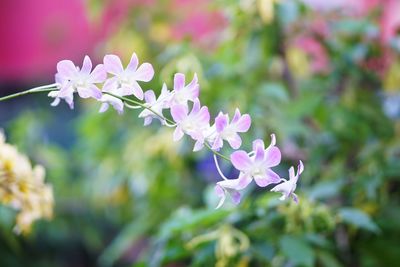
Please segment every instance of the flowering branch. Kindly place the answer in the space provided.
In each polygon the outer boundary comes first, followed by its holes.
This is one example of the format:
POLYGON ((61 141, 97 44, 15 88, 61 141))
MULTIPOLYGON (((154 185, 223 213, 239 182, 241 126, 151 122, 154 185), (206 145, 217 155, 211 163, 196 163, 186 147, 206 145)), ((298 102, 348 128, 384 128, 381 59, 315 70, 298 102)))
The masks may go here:
POLYGON ((132 109, 143 109, 138 118, 143 118, 145 126, 149 125, 153 119, 158 119, 162 125, 175 128, 172 140, 179 141, 185 134, 195 141, 193 151, 198 151, 205 147, 213 152, 216 167, 223 180, 216 183, 215 192, 220 199, 217 209, 224 203, 226 196, 230 195, 234 203, 238 204, 241 198, 240 191, 244 189, 254 180, 258 186, 263 187, 273 184, 278 184, 271 191, 283 193, 282 200, 290 196, 297 202, 297 196, 294 192, 299 177, 304 168, 301 161, 295 176, 293 166, 289 172, 290 180, 285 180, 271 169, 281 162, 281 153, 276 144, 275 135, 271 134, 271 144, 266 148, 262 139, 253 140, 253 150, 249 152, 238 150, 242 144, 242 140, 239 134, 247 132, 251 124, 251 118, 249 114, 241 114, 237 108, 231 121, 228 114, 220 112, 214 121, 214 125, 210 125, 210 114, 207 106, 201 106, 199 98, 199 86, 196 73, 190 83, 186 84, 184 74, 175 73, 173 89, 169 90, 164 82, 160 95, 157 98, 153 90, 144 91, 138 82, 148 82, 154 77, 154 71, 152 65, 148 63, 139 64, 138 57, 134 53, 126 69, 117 55, 106 55, 102 64, 97 65, 92 71, 92 63, 88 55, 84 59, 82 68, 75 66, 73 62, 69 60, 60 61, 57 65, 57 72, 55 76, 56 83, 31 89, 26 91, 0 98, 1 101, 36 92, 49 92, 48 96, 54 98, 51 106, 57 106, 63 99, 72 109, 74 105, 74 96, 76 92, 81 98, 93 98, 102 103, 99 112, 106 112, 111 105, 120 115, 125 107, 132 109), (229 162, 240 172, 237 179, 229 179, 222 174, 216 155, 229 162), (219 152, 226 141, 234 151, 229 158, 219 152), (171 117, 164 117, 163 110, 169 110, 171 117), (102 83, 102 90, 97 86, 102 83), (136 99, 126 97, 133 95, 136 99))

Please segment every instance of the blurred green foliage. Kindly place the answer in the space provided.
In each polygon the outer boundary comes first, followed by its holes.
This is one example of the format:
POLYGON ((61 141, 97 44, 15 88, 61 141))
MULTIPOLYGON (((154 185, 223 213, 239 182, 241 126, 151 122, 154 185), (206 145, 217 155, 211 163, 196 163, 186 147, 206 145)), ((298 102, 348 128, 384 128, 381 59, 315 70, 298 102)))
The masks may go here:
MULTIPOLYGON (((279 201, 277 194, 250 187, 240 206, 214 210, 217 199, 213 193, 213 184, 218 178, 216 171, 207 165, 211 160, 208 151, 192 154, 190 140, 173 144, 171 131, 155 125, 144 129, 136 111, 126 110, 124 116, 118 116, 113 110, 101 115, 97 113, 98 103, 85 102, 75 117, 60 125, 55 123, 64 117, 55 109, 46 106, 23 114, 5 126, 10 142, 15 144, 35 161, 46 166, 48 181, 53 184, 56 202, 55 218, 51 221, 36 223, 34 232, 29 236, 20 237, 12 234, 13 214, 5 208, 0 208, 0 266, 255 266, 396 266, 400 259, 398 248, 400 237, 399 181, 400 129, 398 118, 385 114, 384 109, 387 79, 400 90, 399 77, 388 77, 390 70, 381 76, 358 63, 381 54, 380 48, 376 44, 363 40, 366 33, 377 27, 373 18, 336 19, 331 23, 332 35, 327 39, 320 40, 329 61, 329 72, 311 72, 311 59, 304 51, 293 46, 292 36, 298 34, 287 29, 292 25, 306 20, 314 14, 303 6, 292 1, 275 4, 275 18, 267 24, 257 11, 245 8, 234 1, 220 1, 215 5, 231 18, 224 37, 216 48, 205 49, 190 42, 162 42, 145 33, 152 24, 140 29, 142 21, 134 16, 120 32, 131 32, 126 36, 119 32, 109 43, 109 47, 136 38, 131 49, 142 52, 140 57, 155 64, 156 78, 147 88, 161 89, 161 81, 171 82, 174 72, 199 73, 202 100, 215 116, 220 109, 232 113, 236 106, 253 117, 252 131, 244 138, 244 148, 249 148, 253 137, 268 139, 271 133, 276 133, 285 161, 278 171, 285 178, 287 169, 301 158, 306 167, 298 188, 300 204, 279 201), (64 146, 56 142, 46 133, 53 127, 60 127, 70 133, 64 146)), ((397 53, 392 64, 400 64, 397 53)), ((158 27, 169 20, 153 23, 158 27)))

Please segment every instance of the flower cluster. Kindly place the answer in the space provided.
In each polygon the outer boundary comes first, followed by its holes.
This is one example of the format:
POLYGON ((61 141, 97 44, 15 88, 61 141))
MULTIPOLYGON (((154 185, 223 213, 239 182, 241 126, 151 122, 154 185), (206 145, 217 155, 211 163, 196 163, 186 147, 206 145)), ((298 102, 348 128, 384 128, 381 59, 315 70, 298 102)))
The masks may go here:
POLYGON ((3 135, 0 131, 0 202, 9 206, 18 211, 16 219, 16 225, 14 229, 17 233, 26 233, 30 231, 32 223, 36 220, 42 218, 51 218, 53 209, 53 194, 52 187, 44 182, 45 172, 43 167, 38 165, 32 168, 31 164, 27 158, 19 153, 15 147, 6 143, 3 135))
POLYGON ((236 108, 231 121, 228 113, 219 112, 212 124, 210 114, 207 106, 202 106, 199 97, 200 88, 196 74, 188 84, 183 73, 175 73, 172 90, 164 83, 159 96, 152 90, 144 92, 139 82, 148 82, 154 77, 154 71, 152 65, 148 63, 139 64, 138 57, 134 53, 125 69, 117 55, 106 55, 102 64, 97 65, 93 70, 90 58, 86 55, 81 69, 68 60, 64 60, 58 63, 57 68, 56 80, 59 90, 50 92, 49 96, 55 98, 53 105, 58 105, 61 99, 65 100, 68 105, 73 109, 73 99, 75 91, 81 98, 93 98, 102 103, 99 111, 104 112, 111 106, 121 115, 124 107, 133 108, 144 108, 138 118, 143 118, 145 126, 151 124, 154 119, 158 119, 162 125, 175 128, 173 135, 173 140, 178 142, 185 134, 195 141, 193 151, 198 151, 206 147, 214 153, 216 166, 223 180, 216 184, 215 191, 220 200, 217 208, 223 204, 228 194, 236 205, 240 200, 240 191, 244 189, 254 180, 255 184, 260 187, 265 187, 272 184, 278 184, 271 191, 284 193, 282 199, 291 196, 297 201, 294 191, 299 175, 304 170, 301 162, 297 175, 291 167, 289 182, 282 178, 271 169, 281 163, 281 153, 276 144, 275 135, 271 135, 272 140, 269 146, 265 147, 263 140, 258 139, 253 142, 253 150, 249 152, 238 150, 243 142, 239 134, 248 132, 251 125, 251 118, 249 114, 243 114, 236 108), (226 178, 219 167, 216 154, 230 161, 239 172, 239 176, 235 179, 226 178), (226 141, 234 151, 229 158, 219 153, 226 141), (166 110, 169 114, 163 115, 166 110))

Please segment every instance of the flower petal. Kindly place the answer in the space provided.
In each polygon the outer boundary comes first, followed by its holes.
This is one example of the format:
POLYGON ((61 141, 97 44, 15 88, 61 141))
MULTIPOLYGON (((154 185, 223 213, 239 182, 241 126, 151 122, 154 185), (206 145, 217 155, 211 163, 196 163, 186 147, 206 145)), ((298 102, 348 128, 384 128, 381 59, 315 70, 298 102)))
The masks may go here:
POLYGON ((270 184, 279 183, 280 179, 279 175, 277 174, 273 171, 269 169, 267 169, 265 175, 266 176, 255 176, 254 179, 257 185, 261 187, 265 187, 269 185, 270 184))
POLYGON ((92 97, 98 100, 100 100, 102 96, 102 94, 98 87, 95 86, 95 85, 91 85, 85 88, 86 87, 83 87, 77 88, 78 93, 81 98, 87 98, 92 97))
POLYGON ((255 162, 263 162, 265 158, 265 153, 264 146, 260 143, 257 145, 255 145, 255 162))
POLYGON ((149 90, 144 93, 144 98, 146 103, 152 104, 157 101, 156 100, 155 94, 153 90, 149 90))
POLYGON ((57 69, 59 76, 58 74, 59 79, 63 80, 64 79, 70 79, 76 75, 78 71, 76 67, 72 61, 68 60, 63 60, 57 63, 57 69))
POLYGON ((81 71, 81 73, 88 75, 90 74, 92 67, 92 63, 89 57, 87 56, 85 56, 84 59, 81 71))
POLYGON ((215 192, 218 197, 220 197, 220 200, 218 204, 215 209, 219 209, 224 203, 226 198, 226 192, 222 187, 217 184, 215 187, 215 192))
POLYGON ((202 129, 208 126, 209 126, 210 114, 208 108, 209 107, 203 106, 200 110, 197 116, 197 122, 199 123, 198 127, 202 129))
POLYGON ((179 125, 175 128, 175 130, 173 134, 173 141, 178 141, 183 137, 184 133, 179 125))
POLYGON ((248 155, 245 151, 241 150, 233 152, 230 157, 232 163, 235 168, 241 171, 245 171, 252 166, 252 162, 248 155))
POLYGON ((103 113, 108 110, 109 106, 109 104, 107 103, 102 103, 102 104, 99 110, 99 113, 103 113))
POLYGON ((175 91, 179 91, 184 88, 185 84, 185 75, 181 73, 176 73, 174 76, 174 89, 175 91))
POLYGON ((235 205, 238 205, 239 204, 241 200, 241 196, 240 192, 236 191, 231 191, 230 193, 232 201, 235 205))
POLYGON ((242 143, 241 137, 236 133, 235 133, 231 135, 226 138, 226 139, 230 145, 233 149, 237 149, 240 148, 240 147, 242 143))
POLYGON ((140 100, 143 100, 144 96, 143 91, 140 85, 135 81, 132 83, 132 87, 133 95, 140 100))
POLYGON ((249 129, 251 125, 251 118, 248 114, 244 114, 244 115, 240 117, 240 118, 235 124, 235 128, 237 132, 247 132, 249 129))
POLYGON ((268 167, 272 167, 276 166, 280 163, 281 159, 281 153, 278 147, 274 146, 270 147, 268 147, 265 151, 266 156, 265 159, 265 165, 268 167))
POLYGON ((106 80, 107 76, 107 74, 106 72, 103 64, 100 64, 96 66, 93 71, 90 75, 90 81, 93 83, 102 83, 106 80))
POLYGON ((187 117, 188 109, 189 108, 185 105, 175 105, 171 107, 171 114, 174 121, 178 123, 180 122, 187 117))
POLYGON ((221 112, 220 111, 218 115, 215 119, 215 123, 217 132, 220 133, 227 127, 229 119, 228 115, 224 114, 221 112))
POLYGON ((119 57, 115 55, 106 55, 103 60, 105 69, 108 73, 115 75, 119 75, 120 74, 124 71, 122 63, 119 57))
POLYGON ((252 145, 253 151, 256 151, 257 149, 257 147, 262 147, 263 151, 265 148, 264 141, 260 139, 257 139, 253 141, 252 145))
POLYGON ((143 63, 143 64, 139 66, 135 73, 135 79, 138 81, 148 82, 153 78, 154 74, 154 70, 151 64, 149 63, 143 63))
POLYGON ((128 70, 133 73, 134 72, 136 72, 138 65, 139 62, 136 53, 133 53, 131 57, 130 61, 127 67, 127 71, 128 70))

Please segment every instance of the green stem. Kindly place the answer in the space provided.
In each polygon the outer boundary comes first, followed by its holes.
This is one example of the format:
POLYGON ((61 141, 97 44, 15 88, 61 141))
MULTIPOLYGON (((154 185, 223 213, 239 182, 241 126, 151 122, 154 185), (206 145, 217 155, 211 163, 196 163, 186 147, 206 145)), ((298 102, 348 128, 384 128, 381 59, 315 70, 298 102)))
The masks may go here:
POLYGON ((46 92, 48 92, 58 90, 57 84, 49 84, 51 85, 47 85, 34 88, 24 91, 13 94, 6 96, 0 98, 0 101, 2 101, 14 98, 25 95, 33 93, 46 92))

